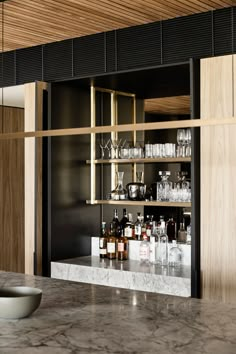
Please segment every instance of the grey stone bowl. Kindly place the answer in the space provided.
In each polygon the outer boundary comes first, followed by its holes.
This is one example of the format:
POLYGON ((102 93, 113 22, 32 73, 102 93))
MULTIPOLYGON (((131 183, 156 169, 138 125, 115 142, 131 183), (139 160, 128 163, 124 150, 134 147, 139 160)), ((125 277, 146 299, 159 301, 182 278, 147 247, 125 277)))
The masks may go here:
POLYGON ((11 319, 17 319, 27 317, 31 315, 38 307, 40 305, 42 294, 42 290, 36 288, 21 286, 14 287, 6 287, 0 288, 0 318, 11 319))

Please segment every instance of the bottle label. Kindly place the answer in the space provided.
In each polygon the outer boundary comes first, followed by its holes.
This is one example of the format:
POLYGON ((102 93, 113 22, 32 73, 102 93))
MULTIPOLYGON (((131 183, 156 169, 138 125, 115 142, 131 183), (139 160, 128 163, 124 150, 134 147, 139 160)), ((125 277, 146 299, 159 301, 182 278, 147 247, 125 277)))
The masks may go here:
POLYGON ((149 247, 143 247, 141 246, 139 250, 140 261, 141 260, 149 260, 149 252, 150 254, 149 250, 149 247))
POLYGON ((104 239, 102 238, 100 238, 99 245, 100 248, 104 248, 105 244, 104 239))
POLYGON ((146 229, 146 234, 149 238, 151 235, 151 229, 146 229))
POLYGON ((115 243, 112 243, 108 242, 107 245, 107 253, 115 253, 115 243))
POLYGON ((118 252, 124 252, 124 243, 118 243, 118 252))
POLYGON ((135 235, 141 235, 141 230, 142 232, 141 228, 141 225, 135 225, 135 235))
POLYGON ((128 237, 132 237, 132 228, 128 226, 128 228, 127 226, 124 230, 124 236, 128 237))
POLYGON ((100 254, 102 255, 106 255, 107 254, 107 250, 105 249, 100 249, 100 254))

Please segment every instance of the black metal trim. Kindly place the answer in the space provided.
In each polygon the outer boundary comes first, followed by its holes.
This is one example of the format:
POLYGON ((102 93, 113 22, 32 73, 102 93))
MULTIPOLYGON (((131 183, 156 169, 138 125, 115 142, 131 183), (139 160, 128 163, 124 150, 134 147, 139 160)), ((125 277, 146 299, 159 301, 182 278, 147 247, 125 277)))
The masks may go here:
MULTIPOLYGON (((200 298, 201 293, 200 264, 200 127, 196 128, 191 128, 192 134, 192 151, 191 174, 192 209, 191 232, 192 237, 191 252, 191 297, 200 298)), ((195 119, 200 117, 200 61, 196 60, 190 59, 190 81, 191 119, 195 119)))

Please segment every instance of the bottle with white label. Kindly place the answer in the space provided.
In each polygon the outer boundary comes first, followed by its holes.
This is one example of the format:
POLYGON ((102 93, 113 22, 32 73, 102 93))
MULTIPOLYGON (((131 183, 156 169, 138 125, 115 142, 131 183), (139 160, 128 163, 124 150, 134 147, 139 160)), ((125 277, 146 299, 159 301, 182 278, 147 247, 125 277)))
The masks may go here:
POLYGON ((122 235, 122 236, 119 237, 117 241, 117 256, 118 260, 122 260, 120 261, 127 260, 128 258, 128 239, 122 235))
POLYGON ((143 240, 140 244, 139 252, 140 262, 143 263, 149 263, 150 253, 150 248, 148 240, 147 242, 147 237, 148 236, 144 235, 143 240))
POLYGON ((124 230, 124 236, 128 238, 129 239, 135 238, 134 231, 134 227, 133 218, 131 213, 129 213, 128 216, 128 221, 126 223, 124 230))
POLYGON ((142 229, 141 216, 140 212, 138 212, 137 215, 137 221, 135 223, 135 239, 137 240, 141 240, 142 229))
POLYGON ((100 258, 106 258, 107 256, 107 237, 106 222, 102 222, 100 238, 99 239, 99 248, 100 258))
POLYGON ((113 226, 112 222, 110 225, 110 229, 109 234, 107 240, 107 258, 110 259, 115 259, 116 257, 116 242, 115 231, 113 227, 113 226))

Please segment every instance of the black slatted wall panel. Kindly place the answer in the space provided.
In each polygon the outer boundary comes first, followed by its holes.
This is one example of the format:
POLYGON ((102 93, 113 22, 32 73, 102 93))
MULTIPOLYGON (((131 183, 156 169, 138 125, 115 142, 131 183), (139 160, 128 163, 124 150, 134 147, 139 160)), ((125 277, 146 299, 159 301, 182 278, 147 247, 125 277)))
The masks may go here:
POLYGON ((233 10, 233 52, 236 53, 236 7, 234 7, 233 10))
POLYGON ((16 84, 15 75, 15 51, 9 51, 11 52, 6 52, 1 54, 1 66, 0 85, 1 87, 10 86, 12 86, 16 84))
POLYGON ((161 45, 160 22, 157 22, 149 24, 122 29, 117 31, 117 58, 118 70, 123 70, 133 68, 144 67, 161 64, 161 45))
POLYGON ((227 9, 217 10, 213 12, 213 37, 214 41, 213 50, 213 55, 217 56, 218 55, 231 54, 232 52, 232 8, 225 8, 227 9))
POLYGON ((42 80, 42 46, 37 46, 35 47, 28 48, 17 50, 16 53, 16 83, 18 84, 22 84, 28 82, 33 82, 37 80, 39 81, 42 80))
POLYGON ((43 80, 46 81, 60 80, 61 79, 68 78, 68 79, 72 78, 72 39, 58 42, 48 44, 43 46, 43 80))
POLYGON ((108 31, 110 32, 106 32, 105 42, 106 54, 106 59, 105 61, 106 65, 105 70, 107 72, 112 72, 117 70, 117 63, 116 59, 117 55, 116 48, 116 31, 108 31))
POLYGON ((73 42, 73 62, 74 76, 86 76, 103 73, 105 72, 105 33, 101 33, 93 35, 87 36, 74 39, 73 42))
POLYGON ((163 39, 163 63, 171 63, 183 61, 193 58, 210 57, 212 54, 212 12, 207 12, 205 13, 196 14, 189 16, 181 17, 169 20, 163 21, 163 27, 162 31, 163 39))

